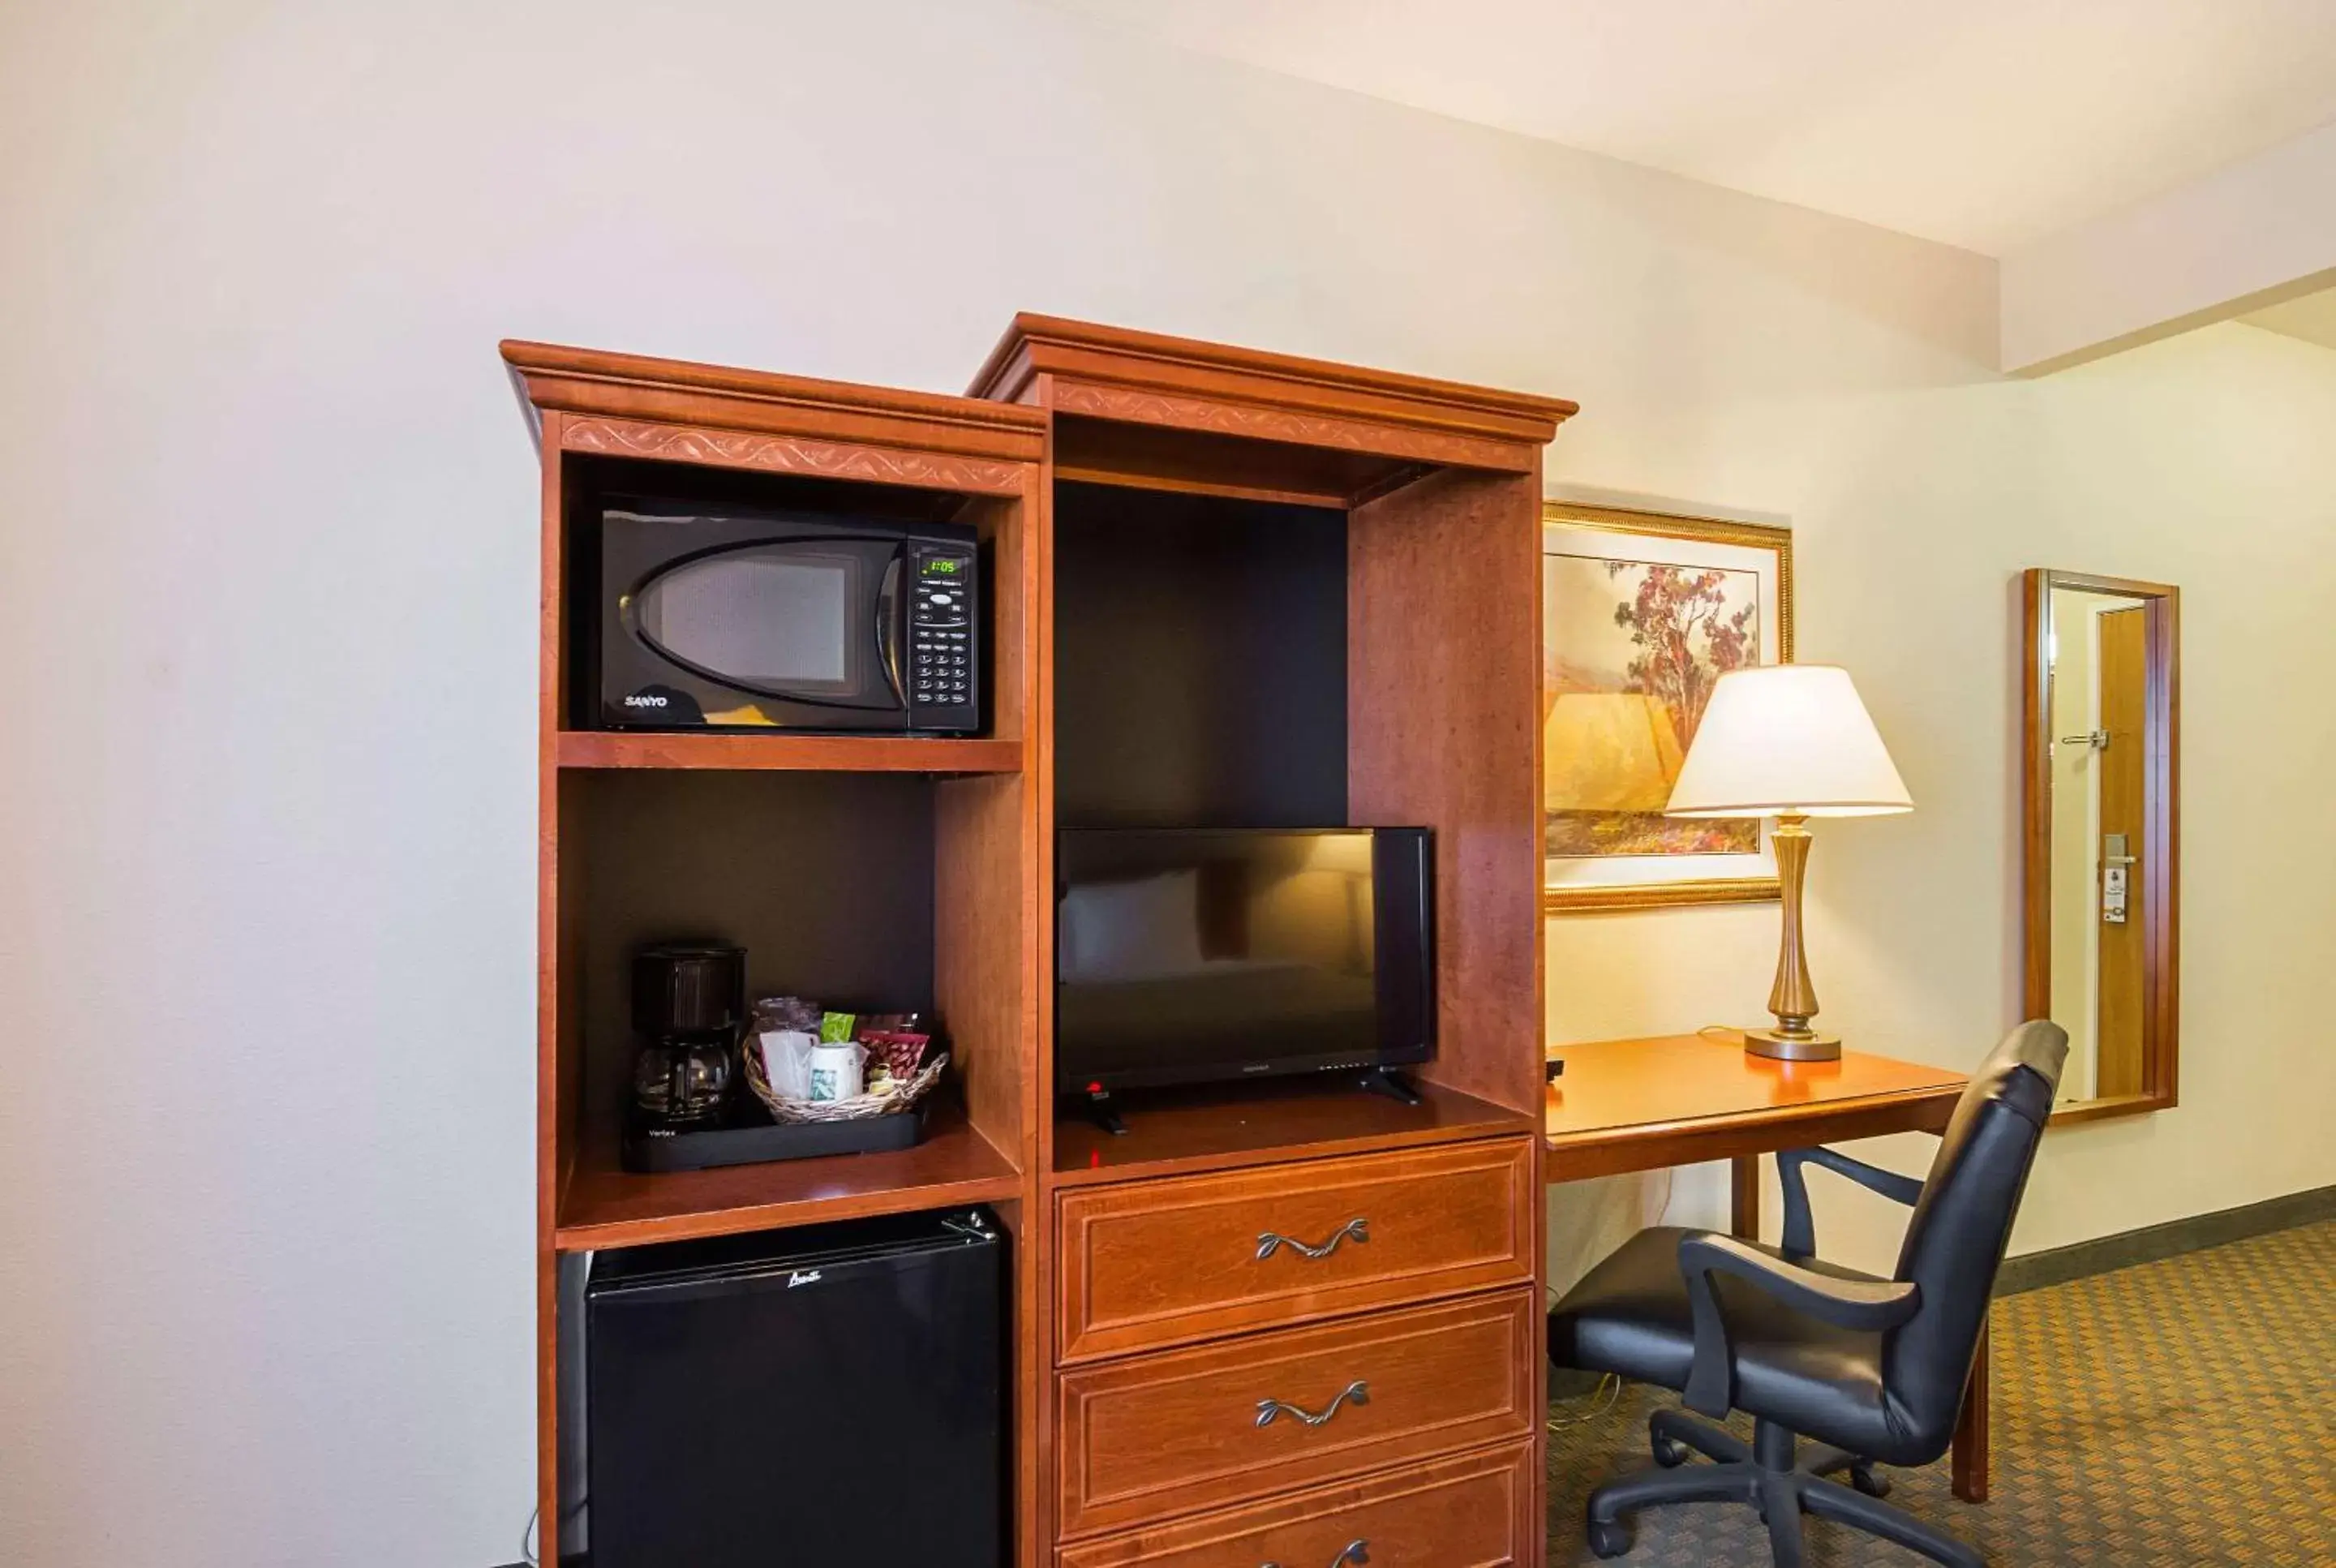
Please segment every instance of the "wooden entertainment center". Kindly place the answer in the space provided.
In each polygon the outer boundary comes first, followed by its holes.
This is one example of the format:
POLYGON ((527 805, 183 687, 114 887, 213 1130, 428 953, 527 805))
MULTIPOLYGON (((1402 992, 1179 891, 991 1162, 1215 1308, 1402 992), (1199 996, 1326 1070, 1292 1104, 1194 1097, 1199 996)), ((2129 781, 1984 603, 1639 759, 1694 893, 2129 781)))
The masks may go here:
POLYGON ((515 342, 501 350, 538 430, 542 485, 539 1159, 539 1390, 542 1561, 558 1560, 561 1260, 601 1249, 963 1204, 991 1207, 1014 1242, 1011 1559, 1022 1568, 1192 1568, 1543 1561, 1543 969, 1538 635, 1542 451, 1572 404, 1044 317, 1018 317, 963 399, 515 342), (1136 1106, 1123 1137, 1056 1108, 1051 1033, 1056 829, 1181 821, 1184 823, 1426 825, 1436 832, 1438 1046, 1413 1108, 1331 1080, 1245 1086, 1136 1106), (570 722, 576 644, 569 555, 579 499, 648 463, 725 471, 766 492, 976 525, 989 581, 988 723, 981 739, 597 732, 570 722), (621 1170, 615 1142, 628 1042, 622 988, 627 949, 677 925, 730 932, 750 950, 752 986, 886 996, 939 1015, 963 1099, 910 1150, 647 1176, 621 1170), (1171 626, 1114 620, 1109 586, 1137 558, 1172 562, 1192 615, 1171 626))

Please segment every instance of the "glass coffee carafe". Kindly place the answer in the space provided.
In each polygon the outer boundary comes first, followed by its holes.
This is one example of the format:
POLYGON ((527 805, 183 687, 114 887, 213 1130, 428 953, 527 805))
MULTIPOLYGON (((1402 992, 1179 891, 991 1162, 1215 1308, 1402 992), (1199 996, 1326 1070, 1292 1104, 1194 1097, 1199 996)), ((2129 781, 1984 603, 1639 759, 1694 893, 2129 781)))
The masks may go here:
POLYGON ((735 1066, 735 1048, 745 1022, 745 953, 737 947, 714 942, 664 943, 638 950, 632 963, 632 1020, 639 1042, 633 1079, 636 1111, 649 1128, 674 1130, 702 1127, 719 1123, 727 1108, 735 1066))

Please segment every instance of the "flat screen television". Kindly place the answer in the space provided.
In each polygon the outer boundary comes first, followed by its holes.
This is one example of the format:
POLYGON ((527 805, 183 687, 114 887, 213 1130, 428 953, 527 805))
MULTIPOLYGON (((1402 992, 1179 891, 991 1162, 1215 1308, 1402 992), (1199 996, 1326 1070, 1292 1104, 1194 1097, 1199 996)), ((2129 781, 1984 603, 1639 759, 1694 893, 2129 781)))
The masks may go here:
POLYGON ((1096 1096, 1122 1089, 1352 1068, 1388 1068, 1424 1062, 1434 1055, 1436 1018, 1431 833, 1424 827, 1313 830, 1064 829, 1058 837, 1056 1052, 1059 1092, 1096 1096))

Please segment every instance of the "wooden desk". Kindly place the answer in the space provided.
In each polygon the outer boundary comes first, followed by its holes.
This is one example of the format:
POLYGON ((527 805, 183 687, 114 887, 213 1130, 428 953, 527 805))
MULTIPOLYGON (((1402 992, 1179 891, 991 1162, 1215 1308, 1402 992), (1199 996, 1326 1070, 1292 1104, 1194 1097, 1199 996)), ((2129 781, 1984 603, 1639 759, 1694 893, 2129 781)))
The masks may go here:
MULTIPOLYGON (((1544 1179, 1553 1183, 1726 1159, 1732 1161, 1731 1220, 1736 1234, 1758 1238, 1759 1154, 1907 1131, 1941 1132, 1967 1082, 1962 1075, 1857 1051, 1832 1063, 1783 1063, 1747 1056, 1737 1036, 1716 1034, 1551 1046, 1546 1056, 1564 1063, 1564 1074, 1546 1091, 1544 1179)), ((1983 1338, 1955 1437, 1952 1464, 1954 1491, 1969 1503, 1986 1500, 1988 1477, 1987 1345, 1983 1338)))

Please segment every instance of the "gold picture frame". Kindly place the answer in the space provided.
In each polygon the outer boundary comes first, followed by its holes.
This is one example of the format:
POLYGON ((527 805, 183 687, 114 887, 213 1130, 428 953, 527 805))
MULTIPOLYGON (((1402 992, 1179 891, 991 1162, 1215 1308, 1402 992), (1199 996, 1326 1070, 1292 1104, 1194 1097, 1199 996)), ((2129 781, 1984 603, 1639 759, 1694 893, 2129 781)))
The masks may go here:
POLYGON ((1771 901, 1782 895, 1764 824, 1718 824, 1718 837, 1659 823, 1644 803, 1658 777, 1665 789, 1684 750, 1674 731, 1684 726, 1689 738, 1710 678, 1732 658, 1745 664, 1788 663, 1794 657, 1794 576, 1791 531, 1780 526, 1563 502, 1545 502, 1543 510, 1543 701, 1545 914, 1590 913, 1771 901), (1620 632, 1640 644, 1643 621, 1630 618, 1629 600, 1616 599, 1610 626, 1582 613, 1596 567, 1613 583, 1625 572, 1691 570, 1714 587, 1705 600, 1706 661, 1689 657, 1699 690, 1660 690, 1633 662, 1627 675, 1615 667, 1620 632), (1562 697, 1578 693, 1598 700, 1630 698, 1656 718, 1660 745, 1639 747, 1629 801, 1589 809, 1552 809, 1579 781, 1554 754, 1574 729, 1557 708, 1562 697), (1637 841, 1682 840, 1645 853, 1620 846, 1593 853, 1565 853, 1582 840, 1628 838, 1634 823, 1637 841), (1589 670, 1577 659, 1594 646, 1589 670))

